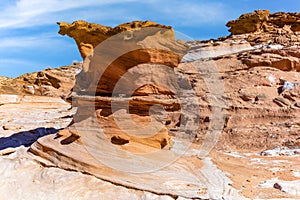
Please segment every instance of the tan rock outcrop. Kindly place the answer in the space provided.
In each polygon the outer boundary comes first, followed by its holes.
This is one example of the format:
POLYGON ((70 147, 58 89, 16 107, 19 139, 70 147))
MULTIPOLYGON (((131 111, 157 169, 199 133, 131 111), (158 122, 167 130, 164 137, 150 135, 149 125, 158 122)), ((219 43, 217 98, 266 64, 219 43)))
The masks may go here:
MULTIPOLYGON (((98 24, 85 22, 86 21, 76 21, 71 24, 64 22, 58 22, 59 28, 60 26, 59 34, 63 35, 67 35, 75 40, 82 57, 84 59, 90 54, 95 47, 108 38, 119 33, 126 31, 148 27, 154 27, 172 30, 171 26, 166 26, 158 24, 154 22, 148 21, 136 21, 128 23, 125 23, 113 28, 108 26, 103 26, 98 24)), ((174 38, 174 32, 169 34, 173 34, 174 38)))
POLYGON ((295 71, 299 72, 300 70, 300 58, 299 54, 300 52, 298 48, 276 49, 270 49, 266 48, 264 49, 259 49, 255 51, 249 52, 239 55, 239 59, 244 63, 251 68, 258 66, 267 66, 279 69, 283 71, 295 71))
POLYGON ((275 29, 283 28, 285 25, 290 26, 291 30, 291 31, 295 32, 300 31, 300 14, 298 13, 289 13, 279 12, 272 14, 267 10, 257 10, 252 13, 249 13, 241 15, 237 20, 232 20, 227 23, 226 26, 231 27, 229 31, 233 34, 242 34, 256 32, 260 31, 265 32, 269 32, 274 30, 275 29))
POLYGON ((102 42, 113 36, 116 41, 109 40, 102 44, 110 43, 113 48, 108 47, 104 48, 98 47, 98 57, 93 55, 93 62, 104 66, 100 67, 92 67, 88 64, 84 65, 84 72, 79 74, 77 84, 75 89, 80 91, 83 89, 92 92, 97 84, 97 93, 107 94, 111 94, 115 84, 130 68, 140 65, 138 64, 148 63, 163 64, 172 67, 176 67, 179 63, 182 57, 187 50, 187 46, 181 43, 175 41, 175 35, 173 30, 170 26, 166 26, 147 21, 144 22, 136 21, 129 23, 122 24, 114 28, 89 23, 82 21, 76 21, 71 24, 63 23, 57 23, 60 25, 60 29, 59 33, 63 35, 67 34, 75 40, 83 58, 85 59, 87 55, 91 53, 88 49, 93 50, 102 42), (115 57, 109 62, 103 58, 109 59, 111 57, 115 57), (101 78, 99 81, 97 74, 101 74, 101 78), (105 71, 101 72, 105 67, 105 71))
MULTIPOLYGON (((123 95, 128 96, 142 95, 147 97, 143 99, 132 99, 129 105, 130 115, 142 124, 146 124, 150 120, 149 115, 149 110, 151 106, 151 101, 147 96, 152 94, 163 95, 162 98, 170 99, 165 95, 171 95, 176 93, 176 81, 174 77, 168 77, 168 74, 172 73, 179 63, 182 57, 187 50, 187 46, 176 41, 173 29, 171 27, 157 24, 149 21, 141 22, 137 21, 129 23, 122 24, 114 28, 93 24, 81 21, 78 21, 71 24, 59 23, 60 27, 60 34, 66 34, 75 40, 81 53, 85 59, 83 71, 77 77, 77 81, 73 90, 74 94, 79 94, 76 98, 76 104, 79 108, 75 117, 75 121, 81 121, 94 114, 88 111, 93 108, 102 112, 97 112, 97 116, 99 123, 104 125, 106 130, 110 130, 107 134, 113 143, 118 143, 117 140, 124 142, 137 142, 159 148, 163 148, 169 144, 170 140, 166 128, 163 126, 156 130, 158 134, 152 137, 142 136, 143 133, 139 136, 130 137, 122 132, 113 122, 113 117, 109 117, 112 113, 110 104, 113 100, 109 97, 104 104, 103 99, 99 101, 96 98, 95 105, 91 102, 87 103, 81 95, 109 96, 113 95, 118 97, 123 95), (83 53, 82 48, 83 44, 88 44, 93 46, 93 53, 88 57, 83 53), (116 90, 116 85, 118 81, 122 82, 121 87, 116 90), (150 85, 142 82, 151 80, 150 85), (160 85, 162 81, 165 86, 160 85), (139 137, 144 137, 144 139, 139 139, 139 137), (111 124, 107 126, 104 124, 111 124)), ((125 127, 126 131, 131 127, 125 127)), ((162 101, 162 105, 167 104, 162 101)))
POLYGON ((229 30, 234 37, 239 38, 243 38, 248 41, 251 45, 262 44, 280 44, 284 46, 291 46, 300 44, 299 32, 300 18, 300 13, 287 13, 279 12, 271 14, 268 10, 258 10, 251 13, 243 14, 236 20, 231 20, 225 25, 231 28, 229 30))
POLYGON ((270 14, 268 10, 257 10, 252 13, 243 14, 236 20, 229 21, 226 25, 226 26, 230 27, 230 30, 229 31, 233 34, 242 34, 254 32, 263 30, 266 25, 267 22, 270 14))
MULTIPOLYGON (((191 70, 193 66, 208 66, 217 66, 225 88, 224 103, 226 106, 226 122, 220 140, 218 147, 223 149, 243 151, 248 150, 271 149, 280 146, 285 146, 288 140, 290 144, 294 144, 294 148, 299 148, 299 142, 297 141, 299 128, 299 119, 300 111, 297 106, 299 96, 297 83, 299 80, 297 68, 291 66, 291 61, 295 62, 295 67, 299 58, 296 53, 293 54, 289 52, 297 52, 296 48, 290 48, 279 50, 263 47, 259 49, 250 49, 246 50, 242 49, 239 53, 221 55, 208 59, 214 59, 213 65, 206 65, 207 60, 188 62, 180 64, 180 68, 186 73, 189 74, 188 79, 192 83, 197 95, 206 101, 200 101, 201 114, 200 119, 201 123, 198 138, 199 142, 203 141, 203 135, 210 123, 211 109, 205 109, 210 98, 207 94, 209 89, 203 86, 208 83, 198 78, 204 76, 202 71, 191 70), (271 52, 269 51, 281 53, 273 56, 265 56, 263 52, 271 52), (293 96, 284 94, 292 92, 293 96), (286 63, 285 59, 291 59, 286 63)), ((188 57, 195 58, 200 51, 194 46, 194 50, 189 52, 188 57)), ((219 49, 220 45, 215 47, 219 49)), ((225 40, 224 43, 230 42, 225 40)), ((232 38, 227 39, 232 41, 232 38)), ((199 45, 201 50, 201 43, 199 45)))
POLYGON ((0 93, 4 94, 27 95, 47 96, 56 97, 60 97, 65 99, 69 97, 71 90, 75 84, 75 76, 81 69, 81 63, 77 63, 69 66, 64 66, 59 68, 49 69, 51 68, 38 72, 30 73, 22 75, 16 78, 6 78, 0 79, 0 93))

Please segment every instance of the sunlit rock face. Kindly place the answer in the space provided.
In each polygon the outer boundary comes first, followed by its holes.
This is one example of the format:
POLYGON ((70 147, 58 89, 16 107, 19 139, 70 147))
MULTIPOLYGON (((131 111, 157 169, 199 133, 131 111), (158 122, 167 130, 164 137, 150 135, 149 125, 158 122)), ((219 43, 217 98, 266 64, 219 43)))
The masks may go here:
POLYGON ((262 31, 265 32, 270 32, 284 27, 285 26, 290 26, 291 30, 291 31, 295 32, 300 31, 300 14, 298 13, 289 13, 279 12, 271 14, 268 10, 257 10, 252 13, 249 13, 241 15, 237 20, 232 20, 227 23, 226 26, 231 27, 229 31, 233 34, 242 34, 262 31))
MULTIPOLYGON (((138 21, 122 24, 114 28, 89 23, 82 21, 76 21, 71 24, 63 23, 59 23, 60 29, 59 33, 63 35, 67 35, 73 38, 76 42, 83 58, 86 59, 83 71, 77 78, 77 83, 74 89, 81 93, 85 92, 106 94, 107 95, 111 94, 116 82, 130 69, 144 63, 160 64, 172 67, 177 67, 182 57, 187 50, 187 46, 176 41, 174 32, 171 27, 158 24, 148 21, 142 22, 138 21), (83 51, 83 46, 90 45, 92 50, 88 52, 83 51), (90 58, 86 56, 92 53, 95 54, 90 58)), ((166 92, 161 88, 157 88, 157 92, 166 92)), ((145 73, 144 71, 139 74, 145 73)), ((164 72, 159 72, 159 74, 164 72)))
POLYGON ((298 36, 300 31, 300 13, 287 13, 279 12, 271 14, 268 10, 258 10, 251 13, 243 14, 236 20, 232 20, 227 23, 226 26, 230 27, 229 31, 234 35, 240 35, 245 34, 247 40, 252 44, 258 43, 275 44, 280 44, 284 46, 298 44, 300 41, 298 36))
POLYGON ((73 89, 73 106, 78 108, 71 125, 55 135, 44 136, 31 146, 30 151, 60 168, 87 173, 106 181, 138 191, 146 191, 167 198, 180 199, 185 198, 198 199, 237 199, 298 198, 298 189, 293 189, 283 180, 296 181, 299 170, 299 157, 286 157, 288 150, 299 148, 300 114, 299 51, 299 36, 294 19, 299 14, 270 14, 267 10, 241 16, 237 21, 227 23, 232 27, 232 35, 215 40, 205 41, 191 41, 184 43, 175 40, 173 30, 169 27, 158 25, 148 22, 138 22, 128 23, 117 28, 111 28, 79 21, 72 24, 60 23, 60 33, 69 35, 74 38, 84 60, 83 69, 76 77, 76 84, 73 89), (204 150, 210 152, 205 159, 202 155, 204 150), (221 133, 215 138, 214 133, 221 133), (183 145, 191 149, 183 149, 183 145), (282 170, 274 170, 275 166, 282 170), (264 157, 270 154, 274 157, 264 157), (296 172, 291 174, 291 169, 296 172))
MULTIPOLYGON (((83 71, 76 76, 76 84, 73 90, 73 95, 74 105, 78 106, 78 110, 74 119, 75 123, 81 121, 96 114, 100 124, 105 124, 104 131, 109 138, 113 143, 136 142, 158 148, 162 148, 169 145, 170 141, 167 130, 163 122, 150 117, 149 112, 155 101, 161 99, 159 103, 167 109, 175 106, 167 102, 172 100, 171 95, 175 95, 180 89, 177 82, 174 70, 180 62, 184 54, 187 52, 188 46, 183 43, 176 41, 174 32, 171 27, 158 24, 148 21, 142 22, 138 21, 122 24, 114 28, 89 23, 82 21, 78 21, 71 24, 63 23, 58 23, 60 27, 59 34, 71 36, 76 42, 84 60, 83 71), (138 126, 142 126, 154 120, 161 125, 157 129, 158 134, 148 138, 146 134, 139 138, 136 136, 130 136, 122 131, 115 125, 112 114, 117 115, 122 107, 127 113, 128 117, 133 118, 140 123, 138 126), (119 98, 123 96, 132 98, 114 105, 115 111, 112 111, 112 105, 115 101, 115 98, 119 98), (92 45, 92 51, 89 52, 83 51, 83 46, 92 45), (95 102, 89 101, 87 97, 96 97, 95 102), (158 95, 158 98, 153 96, 149 98, 149 95, 158 95)), ((177 102, 177 111, 179 108, 177 102)), ((131 128, 127 126, 126 130, 131 128)))
MULTIPOLYGON (((154 28, 154 33, 158 33, 158 29, 164 30, 164 39, 169 39, 174 40, 175 35, 172 27, 158 24, 154 22, 148 21, 135 21, 127 23, 121 24, 113 28, 108 26, 99 25, 99 24, 90 23, 83 21, 76 21, 71 24, 64 22, 58 22, 59 28, 60 26, 59 34, 63 35, 67 35, 75 40, 82 57, 85 58, 91 53, 94 48, 102 42, 110 37, 118 34, 124 32, 138 34, 139 30, 149 27, 158 28, 155 30, 154 28)), ((131 34, 126 34, 125 40, 130 40, 132 36, 131 34)), ((144 33, 140 36, 147 36, 144 33)))

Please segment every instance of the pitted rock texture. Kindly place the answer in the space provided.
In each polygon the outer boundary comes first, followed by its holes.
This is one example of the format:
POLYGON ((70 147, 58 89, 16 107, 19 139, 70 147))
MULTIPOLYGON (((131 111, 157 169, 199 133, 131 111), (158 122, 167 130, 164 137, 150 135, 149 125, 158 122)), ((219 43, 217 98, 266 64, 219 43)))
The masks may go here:
POLYGON ((60 26, 59 34, 63 35, 67 35, 75 40, 82 57, 84 59, 92 52, 95 47, 108 38, 119 33, 126 31, 128 32, 147 27, 154 27, 163 29, 170 30, 169 36, 174 37, 173 29, 169 26, 161 25, 154 22, 148 21, 135 21, 127 23, 121 24, 113 28, 108 26, 103 26, 98 24, 85 22, 86 21, 76 21, 71 24, 64 22, 58 22, 59 28, 60 26))
POLYGON ((264 48, 258 49, 254 51, 245 53, 239 55, 239 59, 244 63, 251 68, 258 66, 267 66, 285 71, 293 71, 300 72, 300 62, 299 57, 300 57, 299 53, 300 53, 299 49, 297 47, 293 47, 287 48, 289 47, 278 49, 272 49, 272 47, 268 48, 264 48))

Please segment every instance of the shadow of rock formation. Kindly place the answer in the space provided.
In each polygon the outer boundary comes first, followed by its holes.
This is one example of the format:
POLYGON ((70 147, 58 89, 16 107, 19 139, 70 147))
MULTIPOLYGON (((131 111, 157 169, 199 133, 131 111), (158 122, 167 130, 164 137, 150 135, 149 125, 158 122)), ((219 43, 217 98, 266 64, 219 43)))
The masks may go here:
POLYGON ((59 130, 60 129, 50 128, 46 128, 42 127, 44 128, 39 128, 27 131, 23 131, 18 133, 16 133, 8 137, 1 137, 0 140, 0 150, 2 150, 8 148, 14 148, 19 147, 23 145, 26 147, 27 147, 31 146, 34 142, 38 140, 38 138, 42 137, 46 135, 57 133, 59 130))

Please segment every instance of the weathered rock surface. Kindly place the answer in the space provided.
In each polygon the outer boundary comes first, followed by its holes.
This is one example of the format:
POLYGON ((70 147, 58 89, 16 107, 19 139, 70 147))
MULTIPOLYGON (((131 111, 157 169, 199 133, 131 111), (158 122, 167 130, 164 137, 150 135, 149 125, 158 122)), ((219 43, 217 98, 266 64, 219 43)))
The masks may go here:
POLYGON ((74 109, 71 109, 71 105, 60 98, 37 96, 9 95, 11 94, 0 94, 0 120, 1 128, 0 126, 1 142, 1 150, 6 148, 24 145, 25 146, 29 146, 40 137, 49 134, 57 132, 60 129, 69 125, 72 119, 72 115, 74 114, 74 109))
MULTIPOLYGON (((176 45, 178 49, 174 55, 180 60, 183 46, 170 41, 163 43, 169 48, 168 52, 162 52, 162 57, 157 56, 155 52, 147 49, 148 59, 143 59, 144 51, 119 57, 114 51, 107 53, 117 60, 109 65, 101 60, 110 59, 104 51, 106 46, 98 45, 90 56, 86 57, 84 70, 78 75, 73 95, 73 105, 78 107, 72 126, 58 133, 56 137, 51 135, 41 138, 30 148, 32 152, 50 161, 61 168, 76 170, 94 175, 99 178, 123 186, 151 192, 159 195, 164 194, 174 197, 213 199, 230 197, 238 199, 267 197, 261 195, 261 191, 268 191, 273 189, 253 189, 266 180, 278 177, 279 173, 269 172, 268 165, 264 165, 259 173, 260 179, 255 180, 245 174, 248 169, 240 171, 239 176, 244 177, 246 181, 236 178, 232 170, 238 162, 250 163, 251 158, 242 159, 238 157, 230 167, 223 159, 224 155, 211 154, 218 167, 225 171, 230 172, 233 183, 223 177, 222 172, 218 178, 212 178, 212 174, 217 172, 210 166, 210 170, 206 171, 207 160, 199 160, 204 150, 210 150, 206 146, 213 146, 215 138, 208 130, 222 129, 216 149, 224 151, 257 152, 282 146, 289 148, 299 148, 300 113, 298 105, 299 97, 299 53, 297 47, 278 41, 274 32, 270 31, 266 33, 261 33, 262 41, 251 39, 251 34, 234 35, 217 41, 189 42, 190 49, 180 63, 166 62, 162 59, 165 55, 167 59, 176 45), (180 128, 180 124, 187 119, 199 120, 197 129, 197 135, 189 135, 180 128), (179 146, 188 144, 188 136, 195 137, 194 143, 199 143, 200 151, 192 150, 184 155, 179 152, 188 150, 179 146), (216 121, 214 113, 223 112, 226 116, 221 128, 216 121), (219 188, 226 183, 241 191, 232 190, 226 194, 227 188, 219 188), (200 112, 183 112, 185 105, 192 107, 200 112), (145 172, 150 169, 157 169, 152 172, 139 174, 137 178, 134 172, 145 172), (163 107, 165 111, 158 109, 151 110, 155 104, 163 107), (268 38, 275 38, 271 44, 265 43, 268 38), (213 184, 217 189, 213 193, 210 189, 213 184), (182 157, 175 162, 170 162, 177 157, 182 157), (192 186, 188 179, 182 177, 191 177, 192 186), (166 161, 172 165, 162 166, 166 161), (173 183, 167 184, 170 177, 173 183), (196 100, 198 107, 193 107, 196 100), (126 64, 129 59, 135 60, 126 64), (178 90, 184 92, 178 95, 178 90), (157 184, 158 179, 163 182, 157 184), (156 134, 151 136, 153 130, 156 134)), ((71 29, 78 45, 80 39, 75 33, 75 29, 71 29)), ((284 196, 294 198, 295 193, 291 192, 284 196)), ((126 43, 119 42, 123 50, 127 48, 126 43)), ((150 39, 163 40, 150 34, 150 39)), ((158 42, 146 42, 145 44, 155 44, 158 42)), ((290 34, 297 35, 291 30, 290 34)), ((264 20, 261 16, 257 20, 264 20)))
POLYGON ((279 44, 283 46, 290 46, 299 45, 300 41, 299 36, 300 28, 299 30, 300 21, 300 17, 299 13, 285 13, 281 12, 270 14, 268 10, 257 10, 256 12, 241 15, 240 19, 229 21, 226 26, 231 27, 229 31, 232 33, 232 37, 240 38, 241 37, 248 41, 251 45, 260 44, 265 44, 270 45, 279 44))
MULTIPOLYGON (((76 85, 73 90, 74 94, 79 94, 76 98, 76 103, 79 108, 74 121, 81 121, 91 116, 93 108, 98 111, 97 116, 99 123, 105 125, 106 134, 113 143, 121 143, 136 142, 159 148, 163 148, 168 145, 170 140, 167 131, 162 122, 156 122, 159 124, 153 126, 158 128, 154 132, 160 132, 155 136, 148 138, 146 133, 144 136, 135 136, 129 137, 128 134, 123 133, 113 121, 116 116, 111 116, 111 103, 113 99, 108 97, 105 102, 96 100, 94 104, 90 102, 86 102, 82 96, 118 96, 122 95, 129 96, 144 96, 144 98, 134 99, 131 100, 134 106, 129 106, 130 114, 128 121, 133 120, 139 123, 138 127, 148 123, 154 120, 149 117, 149 109, 153 104, 147 95, 159 95, 163 98, 167 97, 167 101, 171 98, 166 95, 174 95, 178 89, 175 78, 170 75, 178 65, 182 57, 187 50, 187 46, 176 41, 174 32, 172 28, 151 22, 133 22, 120 25, 114 28, 104 27, 80 21, 71 24, 59 23, 61 29, 59 33, 68 35, 74 38, 80 49, 83 37, 87 40, 91 37, 89 44, 93 44, 94 51, 90 56, 85 58, 83 71, 77 77, 76 85), (98 40, 92 39, 99 33, 98 40), (141 107, 135 112, 134 107, 141 107), (131 38, 127 38, 128 34, 131 34, 131 38), (121 86, 117 89, 118 84, 121 86)), ((129 114, 118 112, 123 118, 129 114)), ((129 131, 130 126, 126 125, 125 130, 129 131)), ((168 103, 161 101, 163 105, 168 103)))
MULTIPOLYGON (((174 32, 171 27, 162 25, 147 21, 143 22, 137 21, 120 25, 114 28, 93 24, 82 21, 78 21, 71 24, 63 23, 59 23, 60 29, 59 33, 63 35, 67 34, 75 40, 83 58, 86 59, 83 68, 83 72, 77 76, 77 83, 73 91, 82 92, 83 90, 87 93, 95 93, 110 95, 113 91, 116 82, 130 69, 140 64, 147 63, 163 64, 172 67, 176 67, 187 50, 187 46, 176 41, 174 32), (91 46, 95 56, 91 55, 92 61, 87 56, 92 52, 86 53, 82 49, 82 45, 86 46, 87 44, 91 46), (99 45, 102 41, 103 43, 99 45)), ((163 92, 161 88, 157 88, 158 92, 163 92)), ((133 81, 129 80, 129 83, 133 81)))
POLYGON ((2 156, 0 159, 0 170, 1 178, 0 183, 1 185, 0 190, 1 198, 6 199, 14 199, 18 200, 27 199, 43 199, 47 200, 60 199, 125 199, 139 200, 141 199, 150 200, 160 199, 167 200, 173 200, 172 197, 165 195, 160 196, 149 192, 130 189, 107 182, 90 175, 64 170, 51 166, 46 167, 35 161, 37 159, 26 152, 26 148, 20 148, 18 151, 8 156, 2 156))
MULTIPOLYGON (((59 28, 60 26, 59 34, 63 35, 67 35, 75 40, 82 57, 85 59, 96 47, 98 45, 105 40, 114 35, 116 35, 122 32, 132 33, 133 30, 137 35, 137 29, 147 28, 151 27, 166 31, 165 36, 170 38, 174 40, 175 35, 172 27, 158 24, 154 22, 148 21, 136 21, 122 24, 113 28, 112 27, 104 26, 98 24, 90 23, 83 21, 76 21, 71 24, 64 22, 58 22, 59 28)), ((129 34, 127 40, 131 39, 132 35, 129 34)), ((154 32, 158 32, 157 30, 154 32)))
POLYGON ((58 168, 47 161, 28 152, 29 146, 39 138, 46 135, 54 135, 61 129, 69 125, 72 119, 72 116, 76 110, 70 109, 71 105, 59 98, 49 97, 27 96, 4 94, 0 94, 0 99, 1 103, 0 110, 0 170, 1 178, 0 183, 1 185, 0 190, 1 198, 21 200, 26 199, 96 199, 145 199, 149 200, 160 199, 172 200, 171 196, 163 195, 158 195, 144 191, 130 189, 110 183, 89 175, 83 174, 79 172, 69 171, 58 168))
MULTIPOLYGON (((42 183, 50 192, 55 191, 54 198, 72 198, 76 195, 81 198, 104 198, 106 194, 115 199, 273 199, 298 199, 300 192, 298 187, 300 175, 299 161, 300 116, 299 37, 296 26, 299 14, 270 14, 266 11, 257 11, 229 24, 233 27, 231 36, 209 41, 188 41, 189 51, 183 55, 187 49, 185 44, 175 41, 172 28, 158 25, 152 26, 150 22, 133 22, 113 28, 82 22, 76 22, 72 24, 60 23, 60 33, 74 37, 84 59, 84 68, 76 77, 76 85, 72 92, 73 107, 78 108, 74 117, 67 117, 72 110, 61 110, 53 122, 38 121, 36 109, 28 110, 21 119, 15 120, 16 116, 9 120, 7 116, 14 110, 22 110, 26 96, 1 95, 1 117, 3 124, 1 133, 8 137, 20 131, 14 122, 26 124, 32 110, 37 124, 31 126, 30 130, 39 125, 43 127, 59 129, 72 124, 55 134, 47 129, 43 129, 44 137, 39 138, 30 148, 31 153, 23 152, 19 149, 14 154, 16 147, 4 142, 1 158, 5 166, 9 166, 3 181, 11 180, 12 174, 17 172, 19 178, 24 185, 32 180, 34 186, 31 190, 42 197, 45 190, 36 185, 36 181, 42 183), (142 29, 150 26, 151 30, 145 38, 142 29), (87 191, 91 182, 94 184, 92 192, 87 191), (21 169, 15 166, 16 162, 22 163, 17 166, 28 166, 21 169), (67 191, 69 196, 65 197, 59 195, 67 191), (140 50, 126 52, 133 47, 140 50), (236 35, 234 31, 247 31, 236 35), (22 178, 24 173, 28 173, 27 179, 22 178), (43 163, 42 167, 33 160, 43 163), (57 182, 63 187, 56 187, 57 182), (108 46, 113 49, 107 51, 108 46)), ((41 135, 25 141, 23 145, 28 146, 41 135)), ((56 117, 57 108, 50 107, 56 117)), ((13 185, 7 189, 19 191, 13 185)), ((20 134, 26 138, 32 133, 20 134)), ((53 114, 45 114, 48 118, 53 118, 53 114)), ((36 107, 42 106, 35 102, 36 107)))
POLYGON ((242 54, 239 57, 242 61, 244 63, 251 68, 257 66, 266 66, 279 69, 283 71, 295 71, 299 72, 300 70, 300 66, 299 53, 300 53, 297 47, 291 47, 293 48, 288 48, 280 49, 280 50, 268 48, 264 48, 254 51, 242 54))
POLYGON ((60 68, 48 69, 42 71, 29 74, 25 74, 16 78, 0 77, 0 93, 5 94, 28 95, 48 96, 55 97, 67 98, 69 95, 71 90, 74 86, 75 82, 75 75, 79 73, 82 67, 81 63, 74 63, 73 65, 61 67, 60 68))
POLYGON ((285 26, 290 26, 291 30, 295 32, 300 31, 300 14, 298 13, 289 13, 279 12, 272 14, 267 10, 257 10, 252 13, 243 14, 236 20, 229 21, 226 25, 226 26, 231 27, 229 31, 233 34, 242 34, 255 32, 260 31, 264 31, 269 32, 274 30, 275 29, 282 28, 285 26))
MULTIPOLYGON (((279 146, 285 146, 292 143, 291 148, 299 148, 299 128, 300 112, 297 106, 299 99, 299 73, 297 69, 299 56, 297 55, 298 49, 293 47, 287 47, 280 50, 273 49, 263 45, 262 46, 230 54, 220 54, 215 57, 206 57, 200 62, 193 59, 197 58, 200 51, 196 47, 197 43, 193 43, 194 47, 185 58, 193 58, 192 62, 187 62, 180 64, 179 68, 182 67, 184 72, 188 74, 188 78, 192 83, 197 95, 207 101, 209 100, 208 89, 203 86, 208 84, 200 77, 204 77, 203 70, 191 70, 194 68, 217 67, 225 89, 223 100, 226 107, 226 121, 219 145, 219 148, 223 149, 254 150, 272 149, 279 146), (264 52, 276 52, 276 56, 266 56, 264 52)), ((207 129, 209 120, 204 120, 210 116, 210 111, 206 109, 207 105, 203 104, 203 116, 200 120, 204 124, 201 124, 199 138, 202 138, 201 134, 207 129)), ((233 40, 232 37, 224 41, 225 44, 233 40)), ((218 55, 221 44, 216 46, 218 55)), ((202 49, 202 44, 199 44, 199 48, 202 49)), ((239 39, 235 41, 239 44, 239 39)))

